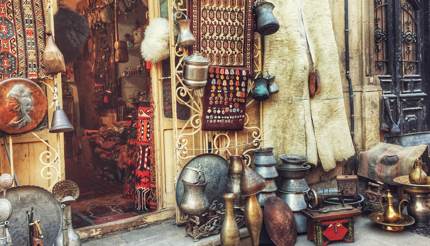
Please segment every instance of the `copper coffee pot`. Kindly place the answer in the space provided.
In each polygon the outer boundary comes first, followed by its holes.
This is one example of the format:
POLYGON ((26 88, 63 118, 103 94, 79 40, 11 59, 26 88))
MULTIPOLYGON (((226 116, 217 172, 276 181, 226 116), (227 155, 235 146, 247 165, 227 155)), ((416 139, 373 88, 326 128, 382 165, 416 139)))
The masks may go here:
POLYGON ((393 223, 395 223, 399 221, 403 218, 402 211, 402 204, 409 201, 405 200, 407 199, 403 199, 401 200, 397 209, 395 209, 394 204, 394 198, 390 190, 387 190, 386 196, 387 200, 387 207, 386 207, 384 212, 383 215, 384 222, 393 223))
POLYGON ((196 40, 194 36, 191 31, 190 26, 191 22, 189 18, 184 14, 182 15, 186 18, 185 19, 177 20, 177 23, 179 31, 178 35, 177 42, 179 46, 186 47, 193 46, 196 42, 196 40))

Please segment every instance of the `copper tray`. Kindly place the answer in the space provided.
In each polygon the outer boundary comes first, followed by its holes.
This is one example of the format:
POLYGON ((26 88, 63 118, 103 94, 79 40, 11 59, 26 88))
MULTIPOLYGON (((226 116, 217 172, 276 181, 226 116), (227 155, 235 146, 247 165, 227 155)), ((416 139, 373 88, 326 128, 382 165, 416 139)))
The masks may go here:
POLYGON ((62 214, 60 206, 51 193, 41 187, 33 186, 19 186, 7 190, 6 197, 12 204, 12 214, 9 220, 9 229, 12 239, 13 245, 28 245, 28 224, 26 211, 30 211, 32 206, 34 210, 34 219, 39 220, 41 225, 43 236, 44 234, 44 245, 53 245, 58 234, 62 223, 62 214))
POLYGON ((47 111, 47 99, 45 94, 41 87, 32 81, 24 78, 12 78, 0 82, 0 130, 8 134, 21 134, 33 130, 42 122, 46 115, 47 111))
POLYGON ((223 201, 223 195, 225 192, 227 186, 228 176, 228 162, 222 157, 218 155, 212 154, 203 154, 195 157, 186 164, 180 173, 177 180, 176 187, 176 202, 178 206, 181 201, 183 197, 184 189, 182 179, 183 170, 187 167, 198 168, 200 165, 207 181, 207 185, 205 189, 205 193, 208 199, 209 203, 212 203, 215 199, 221 202, 223 201))
POLYGON ((411 184, 409 180, 409 176, 407 175, 403 175, 405 176, 400 176, 393 179, 393 182, 397 184, 402 185, 405 189, 406 192, 415 193, 422 193, 427 194, 425 193, 430 193, 430 184, 424 185, 415 184, 411 184))
POLYGON ((412 217, 408 215, 402 215, 403 217, 399 222, 395 223, 388 223, 383 221, 383 212, 374 212, 376 213, 372 213, 369 217, 373 222, 379 225, 385 230, 394 232, 398 232, 403 231, 406 226, 409 226, 414 224, 416 220, 412 217))

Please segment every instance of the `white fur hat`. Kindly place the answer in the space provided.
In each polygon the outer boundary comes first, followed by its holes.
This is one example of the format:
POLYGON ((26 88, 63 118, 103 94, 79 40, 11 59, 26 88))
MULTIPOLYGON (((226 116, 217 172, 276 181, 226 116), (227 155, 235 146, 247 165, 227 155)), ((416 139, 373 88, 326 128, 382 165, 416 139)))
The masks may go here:
POLYGON ((154 63, 154 64, 165 59, 169 56, 169 25, 167 19, 163 18, 156 18, 151 20, 145 31, 145 36, 142 42, 141 47, 141 53, 143 58, 147 61, 154 63))

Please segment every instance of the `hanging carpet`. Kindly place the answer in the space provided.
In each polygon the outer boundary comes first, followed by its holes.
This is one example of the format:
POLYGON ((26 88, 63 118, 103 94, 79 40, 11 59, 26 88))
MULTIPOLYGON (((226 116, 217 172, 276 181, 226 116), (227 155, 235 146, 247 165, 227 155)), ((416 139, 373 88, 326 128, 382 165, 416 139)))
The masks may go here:
POLYGON ((33 79, 44 77, 44 73, 42 67, 42 56, 45 46, 45 18, 43 0, 0 0, 0 81, 12 77, 19 77, 33 79))
POLYGON ((193 47, 193 52, 198 52, 208 58, 211 65, 218 66, 224 66, 247 69, 249 71, 253 71, 253 41, 254 37, 253 18, 253 11, 252 11, 254 0, 220 1, 196 1, 191 1, 189 12, 191 16, 192 22, 191 28, 197 42, 193 47))
POLYGON ((336 162, 346 160, 355 153, 349 129, 344 101, 338 51, 332 24, 331 12, 328 0, 291 0, 287 1, 279 0, 272 0, 276 7, 274 13, 279 19, 281 28, 276 34, 266 37, 265 64, 265 70, 276 76, 281 91, 265 104, 264 113, 264 132, 265 144, 273 146, 280 153, 298 154, 306 156, 311 164, 316 164, 320 160, 325 171, 331 170, 336 167, 336 162), (312 99, 309 98, 308 77, 310 66, 310 51, 314 59, 314 65, 319 72, 321 81, 320 93, 312 99), (308 39, 309 49, 305 40, 308 39))

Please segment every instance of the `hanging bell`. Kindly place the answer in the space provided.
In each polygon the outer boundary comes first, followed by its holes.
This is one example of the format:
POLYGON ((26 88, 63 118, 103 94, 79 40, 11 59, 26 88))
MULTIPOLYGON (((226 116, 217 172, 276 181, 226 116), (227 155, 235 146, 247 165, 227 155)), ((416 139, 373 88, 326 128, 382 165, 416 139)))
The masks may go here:
POLYGON ((70 122, 64 110, 57 106, 53 114, 51 125, 49 132, 52 133, 70 132, 74 130, 73 126, 70 122))
POLYGON ((196 40, 190 29, 190 21, 188 18, 177 20, 179 32, 177 42, 179 46, 186 47, 193 46, 196 42, 196 40))
POLYGON ((273 3, 264 1, 262 1, 257 3, 255 10, 256 17, 257 21, 256 31, 262 35, 270 35, 275 33, 279 30, 280 26, 278 21, 276 17, 274 16, 273 11, 274 7, 275 7, 273 3))

